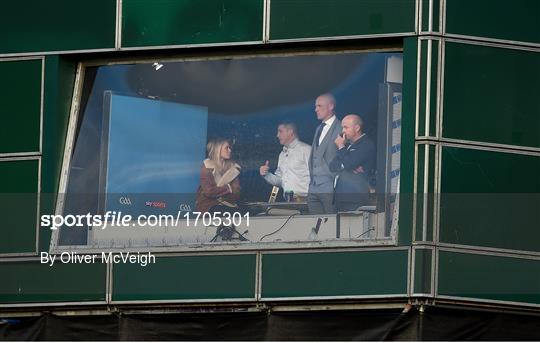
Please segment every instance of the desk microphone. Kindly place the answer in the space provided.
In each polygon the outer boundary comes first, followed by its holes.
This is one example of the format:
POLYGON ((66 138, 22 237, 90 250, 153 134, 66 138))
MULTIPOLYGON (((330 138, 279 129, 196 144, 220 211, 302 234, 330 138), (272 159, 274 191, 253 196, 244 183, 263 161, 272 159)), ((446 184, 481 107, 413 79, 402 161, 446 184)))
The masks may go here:
MULTIPOLYGON (((313 227, 308 237, 309 240, 313 240, 317 239, 318 233, 323 220, 322 218, 318 218, 317 221, 317 223, 315 227, 313 227)), ((324 218, 324 221, 325 223, 328 219, 329 218, 324 218)))

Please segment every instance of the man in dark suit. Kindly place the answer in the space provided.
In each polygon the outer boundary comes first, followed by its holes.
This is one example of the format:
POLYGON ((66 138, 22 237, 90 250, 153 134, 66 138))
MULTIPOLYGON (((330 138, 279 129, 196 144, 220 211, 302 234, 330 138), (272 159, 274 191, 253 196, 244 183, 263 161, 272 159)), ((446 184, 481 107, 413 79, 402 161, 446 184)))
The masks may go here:
POLYGON ((335 158, 330 162, 330 171, 337 173, 334 198, 336 207, 338 211, 351 211, 356 210, 359 206, 369 205, 369 177, 375 166, 376 160, 375 145, 366 135, 363 131, 363 122, 359 115, 353 114, 349 114, 343 118, 342 125, 343 126, 342 135, 338 136, 334 142, 338 150, 335 158))
POLYGON ((336 146, 333 142, 342 130, 340 121, 335 114, 335 108, 336 102, 334 96, 327 93, 317 97, 315 105, 315 110, 317 117, 321 122, 315 133, 309 161, 310 181, 307 201, 310 214, 316 214, 335 213, 335 207, 333 201, 333 190, 335 175, 329 168, 330 161, 335 157, 337 150, 336 146))

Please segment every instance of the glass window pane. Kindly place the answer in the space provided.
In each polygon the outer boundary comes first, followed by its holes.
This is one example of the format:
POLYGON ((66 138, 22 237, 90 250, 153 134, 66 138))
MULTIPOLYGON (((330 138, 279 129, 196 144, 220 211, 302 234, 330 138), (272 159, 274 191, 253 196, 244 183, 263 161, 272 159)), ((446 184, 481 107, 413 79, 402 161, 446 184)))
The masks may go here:
POLYGON ((319 52, 307 54, 238 56, 138 62, 86 67, 77 128, 62 215, 83 219, 81 225, 61 225, 58 246, 77 245, 98 248, 163 247, 182 249, 193 245, 212 246, 223 244, 242 245, 308 244, 313 241, 339 242, 350 241, 356 243, 376 239, 389 240, 394 237, 397 223, 401 129, 402 54, 394 52, 319 52), (317 210, 313 203, 313 194, 321 200, 323 210, 317 210))

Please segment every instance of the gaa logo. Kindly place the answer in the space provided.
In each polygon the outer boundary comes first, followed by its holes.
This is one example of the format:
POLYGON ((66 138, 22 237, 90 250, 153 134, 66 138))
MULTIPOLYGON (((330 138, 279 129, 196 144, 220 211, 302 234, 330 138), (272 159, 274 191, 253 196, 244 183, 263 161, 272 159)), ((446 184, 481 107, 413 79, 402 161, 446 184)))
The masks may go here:
POLYGON ((132 203, 129 197, 120 197, 119 199, 119 203, 123 205, 130 205, 131 207, 132 203))
POLYGON ((179 209, 181 211, 191 211, 191 208, 189 204, 180 204, 179 209))

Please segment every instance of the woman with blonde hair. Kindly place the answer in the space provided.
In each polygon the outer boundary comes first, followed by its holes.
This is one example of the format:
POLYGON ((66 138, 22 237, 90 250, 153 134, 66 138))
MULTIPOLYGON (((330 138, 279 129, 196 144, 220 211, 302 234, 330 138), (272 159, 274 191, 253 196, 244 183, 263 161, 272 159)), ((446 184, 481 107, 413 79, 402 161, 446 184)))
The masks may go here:
POLYGON ((232 149, 230 142, 226 139, 213 139, 207 143, 207 159, 204 160, 200 173, 200 185, 196 194, 196 210, 202 212, 234 212, 238 207, 236 203, 240 196, 240 184, 239 180, 240 166, 231 159, 232 149))

